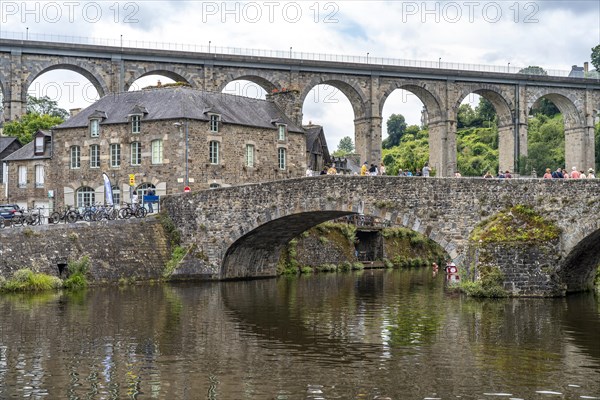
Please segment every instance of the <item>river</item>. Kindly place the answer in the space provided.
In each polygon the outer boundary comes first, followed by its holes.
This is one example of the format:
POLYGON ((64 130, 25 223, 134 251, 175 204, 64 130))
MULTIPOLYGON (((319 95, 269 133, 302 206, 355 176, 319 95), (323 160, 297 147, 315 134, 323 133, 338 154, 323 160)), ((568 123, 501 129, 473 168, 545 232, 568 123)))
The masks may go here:
POLYGON ((600 302, 592 292, 558 299, 526 299, 474 300, 446 290, 443 275, 433 276, 429 270, 369 270, 356 273, 306 276, 251 281, 96 288, 77 293, 47 293, 39 295, 0 295, 0 399, 17 398, 75 399, 393 399, 559 399, 600 398, 600 302))

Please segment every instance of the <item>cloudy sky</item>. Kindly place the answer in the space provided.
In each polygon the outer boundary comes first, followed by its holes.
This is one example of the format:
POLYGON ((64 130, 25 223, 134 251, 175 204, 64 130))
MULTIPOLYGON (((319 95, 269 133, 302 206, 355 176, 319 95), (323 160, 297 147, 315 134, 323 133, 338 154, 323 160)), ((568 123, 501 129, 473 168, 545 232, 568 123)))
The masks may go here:
MULTIPOLYGON (((124 41, 148 41, 182 43, 219 49, 221 46, 289 51, 340 54, 405 59, 447 63, 486 64, 515 68, 538 64, 548 70, 570 70, 571 66, 590 60, 591 48, 600 43, 600 0, 566 1, 539 0, 535 1, 446 1, 312 1, 103 1, 89 2, 67 1, 46 2, 0 0, 0 36, 8 37, 44 38, 37 35, 66 35, 111 39, 117 44, 122 34, 124 41)), ((345 96, 332 87, 317 87, 315 95, 308 97, 303 108, 305 124, 310 121, 324 125, 329 147, 334 151, 342 136, 353 136, 353 112, 345 96)), ((62 82, 82 79, 77 74, 61 71, 43 74, 29 91, 35 95, 49 95, 65 108, 86 107, 95 93, 76 93, 70 96, 62 82)), ((383 113, 384 123, 391 113, 402 113, 410 124, 419 124, 421 103, 413 94, 397 91, 386 102, 383 113)), ((228 87, 230 91, 243 88, 248 95, 260 96, 260 91, 240 84, 228 87)), ((476 102, 476 96, 466 100, 476 102)))

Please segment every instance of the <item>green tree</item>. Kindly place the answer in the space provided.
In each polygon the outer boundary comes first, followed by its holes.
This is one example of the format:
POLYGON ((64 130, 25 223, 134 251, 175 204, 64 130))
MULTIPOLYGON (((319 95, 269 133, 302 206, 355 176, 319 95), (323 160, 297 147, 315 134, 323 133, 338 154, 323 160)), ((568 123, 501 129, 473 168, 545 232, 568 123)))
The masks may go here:
POLYGON ((552 117, 560 113, 560 111, 552 101, 542 96, 534 105, 531 110, 530 115, 542 114, 549 117, 552 117))
POLYGON ((336 156, 342 156, 344 155, 353 153, 355 148, 354 149, 354 144, 352 138, 348 136, 346 136, 341 139, 338 145, 336 153, 336 156))
POLYGON ((536 66, 528 66, 527 68, 523 68, 518 72, 522 74, 537 75, 547 75, 547 73, 542 67, 536 66))
POLYGON ((592 50, 591 57, 591 63, 595 68, 596 70, 600 71, 600 44, 591 49, 592 50))
POLYGON ((473 122, 475 121, 476 117, 475 111, 472 108, 470 104, 460 104, 457 115, 457 128, 460 129, 473 126, 473 122))
POLYGON ((564 125, 562 115, 559 114, 552 117, 548 117, 542 114, 538 114, 529 120, 528 129, 528 156, 519 158, 519 170, 520 174, 528 176, 531 174, 532 170, 536 171, 537 176, 541 176, 547 167, 554 171, 558 167, 565 167, 565 158, 564 125))
POLYGON ((475 109, 475 114, 477 115, 478 119, 482 121, 482 127, 484 121, 487 122, 487 125, 491 125, 495 121, 496 115, 496 111, 492 103, 483 97, 480 97, 479 103, 475 109))
POLYGON ((405 121, 405 117, 400 114, 392 114, 387 122, 387 129, 388 137, 383 140, 382 147, 388 149, 398 145, 406 131, 407 125, 405 121))
POLYGON ((64 121, 68 118, 69 114, 65 109, 58 107, 58 103, 46 96, 39 98, 33 96, 27 95, 27 113, 36 113, 40 115, 47 115, 60 118, 64 121))
POLYGON ((18 120, 8 122, 4 124, 4 135, 17 137, 22 144, 29 143, 32 139, 33 135, 40 129, 44 130, 49 129, 65 121, 62 118, 45 114, 31 113, 27 113, 18 120))

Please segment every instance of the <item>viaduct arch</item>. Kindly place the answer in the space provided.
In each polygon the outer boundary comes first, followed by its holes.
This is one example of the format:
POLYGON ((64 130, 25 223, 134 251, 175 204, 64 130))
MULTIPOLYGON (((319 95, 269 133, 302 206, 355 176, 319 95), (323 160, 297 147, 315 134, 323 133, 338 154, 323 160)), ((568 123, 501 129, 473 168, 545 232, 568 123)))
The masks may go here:
POLYGON ((348 97, 354 110, 356 148, 362 159, 378 164, 381 160, 382 116, 381 111, 386 98, 395 88, 403 88, 416 94, 424 104, 429 115, 430 147, 430 163, 437 171, 438 176, 452 176, 456 168, 456 116, 458 104, 465 95, 472 92, 478 93, 492 101, 500 115, 500 164, 502 168, 516 170, 519 155, 527 155, 527 118, 530 108, 538 98, 544 96, 554 101, 565 115, 566 133, 566 164, 585 169, 594 167, 594 110, 600 109, 600 82, 592 79, 526 75, 522 74, 411 67, 350 62, 336 62, 162 50, 0 39, 0 79, 3 92, 4 120, 14 120, 24 113, 27 88, 41 72, 59 68, 74 70, 89 79, 101 95, 126 91, 137 78, 153 73, 159 73, 188 83, 195 88, 218 92, 233 80, 249 78, 271 93, 277 90, 269 99, 277 104, 297 123, 301 123, 303 102, 309 90, 319 83, 328 83, 338 88, 348 97))
POLYGON ((596 267, 600 262, 600 250, 595 244, 600 236, 600 202, 594 201, 600 188, 600 180, 559 181, 530 179, 515 180, 395 177, 323 176, 217 189, 167 197, 162 204, 181 233, 183 244, 193 249, 185 260, 183 270, 210 279, 230 279, 274 276, 281 251, 292 238, 319 223, 345 215, 362 213, 379 217, 394 226, 404 226, 425 235, 443 247, 453 261, 462 266, 467 266, 473 261, 469 254, 474 246, 468 239, 474 228, 487 217, 516 204, 527 205, 557 225, 561 231, 559 240, 552 245, 553 263, 541 266, 533 262, 522 266, 518 273, 523 282, 511 282, 518 287, 537 287, 540 293, 552 287, 552 293, 585 290, 592 286, 596 267))

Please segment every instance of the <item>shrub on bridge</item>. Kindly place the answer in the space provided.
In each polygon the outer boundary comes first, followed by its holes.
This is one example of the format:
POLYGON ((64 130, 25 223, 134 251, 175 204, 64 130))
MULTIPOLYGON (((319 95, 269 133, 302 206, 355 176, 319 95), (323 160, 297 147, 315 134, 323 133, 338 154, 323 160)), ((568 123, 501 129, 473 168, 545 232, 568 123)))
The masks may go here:
POLYGON ((506 210, 502 211, 483 221, 475 227, 469 239, 474 242, 490 243, 505 242, 544 242, 557 239, 560 233, 560 229, 551 221, 544 218, 528 206, 522 205, 516 205, 506 210))

